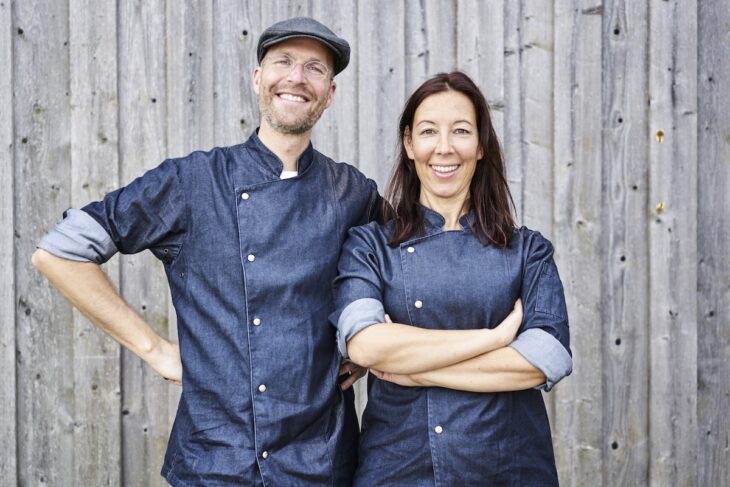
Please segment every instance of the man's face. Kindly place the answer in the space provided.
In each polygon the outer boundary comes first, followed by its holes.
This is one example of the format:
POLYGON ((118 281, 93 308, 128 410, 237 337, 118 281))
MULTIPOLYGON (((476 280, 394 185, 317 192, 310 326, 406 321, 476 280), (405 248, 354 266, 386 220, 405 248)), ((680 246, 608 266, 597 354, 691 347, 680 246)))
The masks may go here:
POLYGON ((286 134, 301 134, 310 131, 325 110, 331 103, 336 86, 331 77, 333 70, 332 55, 328 48, 316 40, 305 38, 295 38, 272 46, 267 52, 260 66, 256 67, 253 74, 254 90, 258 96, 262 122, 278 132, 286 134), (316 73, 311 66, 322 62, 330 72, 322 79, 317 79, 316 73), (289 64, 289 69, 282 69, 282 59, 286 59, 289 64), (310 63, 310 70, 304 67, 310 63))

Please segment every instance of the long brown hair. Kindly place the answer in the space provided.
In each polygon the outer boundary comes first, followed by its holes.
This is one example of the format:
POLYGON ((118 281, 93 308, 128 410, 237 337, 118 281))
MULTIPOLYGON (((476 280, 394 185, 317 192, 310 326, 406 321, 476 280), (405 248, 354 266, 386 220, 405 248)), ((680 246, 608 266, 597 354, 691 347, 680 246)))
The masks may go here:
POLYGON ((472 231, 483 245, 492 244, 502 248, 507 247, 515 224, 510 205, 515 206, 505 177, 505 169, 500 145, 492 125, 488 104, 476 84, 464 73, 455 71, 450 73, 440 73, 425 81, 408 99, 400 119, 399 128, 400 151, 387 187, 383 207, 384 221, 394 220, 394 233, 389 245, 395 247, 407 240, 424 233, 423 215, 418 206, 421 188, 413 160, 409 159, 403 143, 407 131, 412 127, 416 110, 427 97, 450 90, 459 92, 470 98, 476 113, 479 145, 483 150, 483 157, 477 161, 475 172, 470 184, 471 203, 477 217, 471 225, 472 231))

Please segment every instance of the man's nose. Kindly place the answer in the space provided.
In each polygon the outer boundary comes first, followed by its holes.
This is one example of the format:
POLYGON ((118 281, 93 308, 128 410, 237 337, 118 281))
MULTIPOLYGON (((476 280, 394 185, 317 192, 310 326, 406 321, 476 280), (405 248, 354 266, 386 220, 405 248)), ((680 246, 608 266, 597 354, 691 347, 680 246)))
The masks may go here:
POLYGON ((288 79, 295 82, 300 83, 304 82, 305 77, 304 74, 304 67, 302 63, 295 63, 289 74, 288 79))

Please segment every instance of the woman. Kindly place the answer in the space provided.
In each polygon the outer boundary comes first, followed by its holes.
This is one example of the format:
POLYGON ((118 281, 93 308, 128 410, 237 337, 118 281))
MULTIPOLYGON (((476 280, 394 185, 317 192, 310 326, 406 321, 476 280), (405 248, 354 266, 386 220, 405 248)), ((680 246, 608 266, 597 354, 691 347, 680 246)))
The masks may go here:
POLYGON ((552 256, 552 245, 537 232, 514 226, 500 146, 492 126, 487 103, 476 85, 465 74, 454 72, 429 78, 409 99, 399 122, 401 149, 386 196, 388 224, 372 224, 351 230, 341 257, 335 287, 337 310, 331 317, 337 327, 340 351, 354 362, 371 369, 355 485, 369 486, 444 485, 558 485, 548 421, 540 390, 548 390, 572 370, 564 292, 552 256))

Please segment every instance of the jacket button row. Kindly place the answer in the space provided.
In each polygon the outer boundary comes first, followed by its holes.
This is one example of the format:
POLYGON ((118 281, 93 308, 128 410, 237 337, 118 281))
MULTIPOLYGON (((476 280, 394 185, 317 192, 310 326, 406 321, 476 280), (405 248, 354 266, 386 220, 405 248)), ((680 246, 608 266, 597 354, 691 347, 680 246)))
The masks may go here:
POLYGON ((419 309, 422 308, 423 304, 422 301, 418 300, 416 302, 415 300, 414 306, 419 309))

